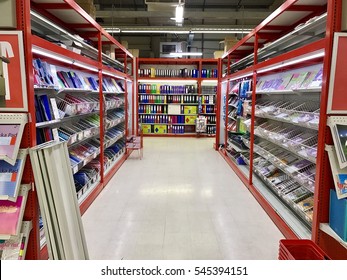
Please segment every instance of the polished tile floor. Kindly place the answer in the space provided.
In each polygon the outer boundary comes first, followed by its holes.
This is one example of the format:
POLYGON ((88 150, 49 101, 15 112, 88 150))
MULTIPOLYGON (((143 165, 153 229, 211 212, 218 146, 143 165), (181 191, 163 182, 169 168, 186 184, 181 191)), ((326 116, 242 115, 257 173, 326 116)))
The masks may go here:
POLYGON ((224 160, 213 148, 213 140, 206 138, 145 138, 144 158, 139 161, 137 152, 134 152, 83 216, 83 221, 89 252, 91 259, 112 259, 151 260, 155 259, 186 260, 254 259, 277 259, 279 242, 283 236, 224 160))

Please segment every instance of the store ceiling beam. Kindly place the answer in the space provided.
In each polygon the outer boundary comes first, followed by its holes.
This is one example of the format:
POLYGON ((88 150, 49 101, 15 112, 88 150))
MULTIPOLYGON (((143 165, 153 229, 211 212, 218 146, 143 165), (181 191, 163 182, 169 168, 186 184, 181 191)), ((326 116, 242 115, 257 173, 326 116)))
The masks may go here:
MULTIPOLYGON (((211 4, 209 3, 205 5, 206 10, 207 9, 233 9, 233 10, 237 9, 237 5, 233 4, 211 4)), ((110 9, 114 6, 116 8, 129 9, 133 9, 134 5, 128 3, 131 1, 127 1, 127 3, 122 3, 121 7, 119 6, 115 6, 114 4, 100 3, 99 5, 101 10, 102 9, 110 9)), ((269 8, 269 5, 263 5, 261 3, 257 4, 247 5, 242 5, 244 9, 251 9, 249 10, 256 9, 262 9, 264 10, 269 8)), ((191 4, 185 3, 185 5, 184 5, 186 9, 202 9, 202 5, 200 4, 191 4)), ((156 5, 160 4, 164 4, 166 3, 155 2, 156 5)), ((282 5, 283 1, 284 0, 280 0, 279 1, 282 5)), ((145 4, 144 6, 140 7, 144 9, 146 8, 145 4)))
POLYGON ((296 5, 288 8, 287 11, 304 11, 317 12, 321 12, 326 11, 326 7, 325 5, 321 6, 303 5, 296 5))
MULTIPOLYGON (((192 29, 243 29, 247 30, 252 29, 256 26, 252 25, 212 25, 208 24, 210 25, 201 25, 185 26, 181 27, 173 26, 150 26, 144 25, 146 26, 136 25, 128 25, 124 26, 118 25, 110 26, 112 25, 103 25, 104 30, 105 29, 110 29, 114 28, 122 30, 166 30, 189 31, 192 29)), ((282 27, 281 31, 284 28, 282 27)))
POLYGON ((42 9, 47 9, 51 10, 56 9, 71 9, 71 5, 70 5, 66 3, 36 3, 37 7, 41 8, 42 9))
MULTIPOLYGON (((261 20, 267 17, 271 12, 251 11, 198 11, 185 11, 184 17, 191 19, 231 19, 261 19, 261 20)), ((174 12, 162 12, 158 13, 157 11, 118 11, 96 11, 96 18, 115 18, 113 19, 122 18, 170 18, 174 16, 174 12)))

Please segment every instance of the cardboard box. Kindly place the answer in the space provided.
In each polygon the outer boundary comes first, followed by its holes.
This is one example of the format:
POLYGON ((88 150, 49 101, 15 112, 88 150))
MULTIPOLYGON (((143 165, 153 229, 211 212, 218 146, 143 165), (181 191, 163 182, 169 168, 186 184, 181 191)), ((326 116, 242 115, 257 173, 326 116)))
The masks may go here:
POLYGON ((139 49, 128 49, 129 52, 135 57, 139 57, 139 49))
POLYGON ((225 52, 221 50, 222 51, 215 51, 214 53, 214 57, 215 59, 222 58, 222 56, 223 56, 225 52))
POLYGON ((224 52, 226 52, 231 48, 236 45, 239 41, 236 37, 226 37, 224 40, 224 52))
POLYGON ((335 190, 331 189, 330 192, 330 204, 329 219, 329 223, 330 227, 334 230, 339 237, 346 242, 347 242, 347 198, 339 199, 338 200, 337 195, 335 190))
POLYGON ((87 2, 80 1, 82 2, 76 1, 76 3, 84 10, 94 19, 96 18, 96 6, 95 8, 94 4, 92 0, 90 1, 85 1, 87 2))
POLYGON ((191 106, 184 106, 184 114, 190 115, 193 114, 197 114, 197 106, 193 106, 195 105, 191 106))
POLYGON ((152 126, 150 125, 148 125, 142 124, 142 133, 145 134, 151 134, 152 133, 151 130, 152 126))
POLYGON ((154 125, 154 133, 157 134, 166 134, 167 132, 167 125, 154 125))
POLYGON ((1 16, 0 19, 0 24, 1 28, 15 28, 17 27, 16 12, 16 1, 10 0, 1 0, 0 3, 0 10, 2 10, 3 11, 1 16))
POLYGON ((121 41, 121 45, 125 47, 127 50, 128 48, 128 41, 121 41))
POLYGON ((347 0, 342 0, 342 7, 341 11, 342 9, 341 24, 341 31, 347 31, 347 0))
POLYGON ((94 5, 94 0, 75 0, 75 2, 79 5, 83 4, 87 4, 94 5))
POLYGON ((190 124, 194 125, 196 121, 197 116, 185 116, 185 124, 190 124))

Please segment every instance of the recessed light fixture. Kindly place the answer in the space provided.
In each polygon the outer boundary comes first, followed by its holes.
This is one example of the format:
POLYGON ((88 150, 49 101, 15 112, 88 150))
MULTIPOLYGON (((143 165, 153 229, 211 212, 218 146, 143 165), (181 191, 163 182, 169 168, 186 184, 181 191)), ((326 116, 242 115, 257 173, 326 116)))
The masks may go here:
POLYGON ((183 23, 184 17, 183 19, 184 10, 184 6, 181 4, 181 0, 177 6, 176 5, 175 19, 176 23, 183 23))

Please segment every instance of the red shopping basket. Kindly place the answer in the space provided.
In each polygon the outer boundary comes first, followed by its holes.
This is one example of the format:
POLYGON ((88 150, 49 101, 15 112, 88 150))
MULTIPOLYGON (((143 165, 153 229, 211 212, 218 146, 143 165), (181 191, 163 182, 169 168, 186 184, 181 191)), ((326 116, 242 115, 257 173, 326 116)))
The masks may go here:
POLYGON ((312 240, 300 239, 286 239, 280 240, 279 255, 279 260, 329 260, 330 258, 326 255, 322 249, 315 244, 312 240))

